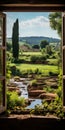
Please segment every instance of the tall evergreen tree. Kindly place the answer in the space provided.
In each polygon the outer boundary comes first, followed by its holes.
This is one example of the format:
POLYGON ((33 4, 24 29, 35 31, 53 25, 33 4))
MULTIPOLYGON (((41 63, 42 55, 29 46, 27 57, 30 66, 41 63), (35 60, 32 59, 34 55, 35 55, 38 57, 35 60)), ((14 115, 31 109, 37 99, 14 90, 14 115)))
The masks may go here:
POLYGON ((18 20, 17 18, 13 25, 12 36, 12 50, 14 59, 16 59, 17 61, 19 54, 19 27, 18 20))

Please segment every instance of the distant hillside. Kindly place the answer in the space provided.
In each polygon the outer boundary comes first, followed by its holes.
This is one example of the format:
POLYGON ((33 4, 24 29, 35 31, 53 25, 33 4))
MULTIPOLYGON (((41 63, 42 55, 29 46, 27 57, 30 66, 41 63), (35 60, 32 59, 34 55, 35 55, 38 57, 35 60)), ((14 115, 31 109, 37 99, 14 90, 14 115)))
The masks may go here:
MULTIPOLYGON (((26 43, 31 44, 29 45, 36 44, 41 44, 39 43, 43 40, 46 40, 50 43, 59 43, 60 41, 60 40, 56 38, 45 37, 39 36, 41 37, 37 36, 33 36, 29 37, 19 37, 19 42, 26 43)), ((7 41, 10 42, 11 42, 12 39, 11 38, 7 38, 7 41)))
POLYGON ((56 38, 43 37, 42 36, 38 37, 40 36, 35 37, 34 36, 30 37, 20 37, 19 39, 22 43, 24 41, 29 44, 41 44, 39 43, 43 40, 46 40, 50 43, 56 43, 60 42, 60 40, 56 38))

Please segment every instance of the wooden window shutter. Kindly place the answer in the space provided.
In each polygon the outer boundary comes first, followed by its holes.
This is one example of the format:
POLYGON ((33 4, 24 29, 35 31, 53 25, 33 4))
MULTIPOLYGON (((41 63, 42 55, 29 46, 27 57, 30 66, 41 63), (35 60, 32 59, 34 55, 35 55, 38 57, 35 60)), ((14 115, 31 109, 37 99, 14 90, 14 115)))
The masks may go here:
POLYGON ((63 83, 63 107, 65 111, 65 13, 62 13, 62 22, 63 20, 62 25, 62 65, 63 73, 62 77, 63 83))
POLYGON ((2 13, 0 13, 0 113, 4 111, 5 111, 6 107, 6 55, 5 57, 6 51, 6 15, 2 13))

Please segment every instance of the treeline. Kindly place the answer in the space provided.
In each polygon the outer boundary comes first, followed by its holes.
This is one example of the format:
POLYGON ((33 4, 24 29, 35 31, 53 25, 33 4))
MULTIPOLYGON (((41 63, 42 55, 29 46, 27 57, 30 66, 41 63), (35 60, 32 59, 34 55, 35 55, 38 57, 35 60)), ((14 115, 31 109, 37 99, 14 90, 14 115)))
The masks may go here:
POLYGON ((47 41, 50 43, 56 43, 60 42, 60 39, 54 38, 50 37, 52 38, 48 37, 44 37, 40 36, 41 37, 37 36, 38 37, 31 36, 33 37, 21 37, 20 36, 19 41, 24 41, 29 44, 39 44, 42 40, 46 40, 47 41))

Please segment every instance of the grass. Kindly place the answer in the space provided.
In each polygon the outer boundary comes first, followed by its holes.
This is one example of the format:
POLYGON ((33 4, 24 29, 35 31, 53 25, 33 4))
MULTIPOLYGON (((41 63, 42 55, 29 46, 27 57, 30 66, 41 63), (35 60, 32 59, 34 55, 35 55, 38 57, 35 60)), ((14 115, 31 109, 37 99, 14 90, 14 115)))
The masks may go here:
POLYGON ((57 65, 58 60, 56 59, 48 59, 47 62, 48 60, 49 64, 52 64, 57 65))
POLYGON ((40 52, 23 52, 23 55, 27 55, 25 56, 29 55, 27 56, 31 55, 29 56, 36 55, 38 56, 39 54, 39 56, 43 54, 40 52))
POLYGON ((54 66, 50 65, 46 65, 34 64, 16 64, 17 68, 21 70, 19 71, 25 71, 32 70, 33 72, 37 69, 39 69, 39 71, 47 75, 50 71, 54 73, 56 73, 58 71, 58 67, 53 65, 54 66))
POLYGON ((19 41, 19 45, 23 45, 27 43, 24 41, 19 41))
POLYGON ((22 55, 19 56, 19 58, 24 60, 25 61, 30 61, 30 57, 33 56, 41 56, 42 55, 41 52, 23 52, 22 55))

